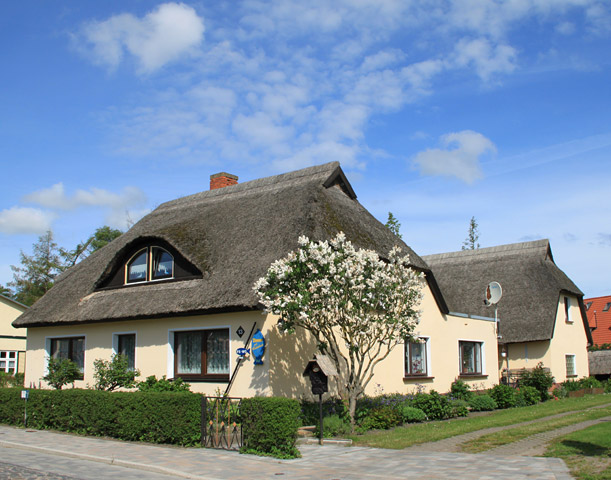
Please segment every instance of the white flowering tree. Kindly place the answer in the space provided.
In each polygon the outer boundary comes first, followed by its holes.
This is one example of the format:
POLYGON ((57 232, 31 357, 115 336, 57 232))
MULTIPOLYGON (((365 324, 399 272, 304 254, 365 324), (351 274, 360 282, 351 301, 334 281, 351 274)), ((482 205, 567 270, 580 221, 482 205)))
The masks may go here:
POLYGON ((312 333, 317 340, 319 350, 330 357, 335 364, 344 385, 340 385, 340 394, 348 406, 353 428, 357 398, 362 395, 373 376, 375 367, 388 356, 396 345, 412 339, 414 329, 417 324, 423 285, 422 275, 408 266, 408 257, 402 255, 398 247, 393 248, 386 259, 381 259, 375 251, 356 249, 341 231, 332 241, 314 242, 305 237, 299 238, 299 249, 272 264, 265 275, 255 283, 254 289, 267 312, 280 316, 279 327, 282 331, 292 332, 299 326, 312 333))

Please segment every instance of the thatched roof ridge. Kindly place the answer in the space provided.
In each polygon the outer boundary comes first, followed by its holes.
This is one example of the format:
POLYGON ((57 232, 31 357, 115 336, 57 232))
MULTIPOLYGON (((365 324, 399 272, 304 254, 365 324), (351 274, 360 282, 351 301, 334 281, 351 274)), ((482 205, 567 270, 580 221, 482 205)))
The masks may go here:
POLYGON ((360 205, 338 162, 331 163, 200 193, 164 203, 121 236, 60 276, 52 289, 27 312, 14 322, 15 326, 37 326, 189 315, 214 312, 256 309, 259 305, 251 287, 273 262, 296 248, 298 236, 305 235, 314 240, 330 239, 342 230, 357 247, 373 249, 383 256, 397 243, 408 254, 414 267, 427 272, 428 268, 422 259, 360 205), (145 241, 152 243, 167 242, 199 272, 198 278, 172 282, 156 282, 103 289, 106 281, 125 264, 126 256, 145 241))
POLYGON ((582 321, 585 322, 582 298, 583 294, 579 289, 554 263, 549 240, 536 241, 510 244, 493 247, 423 256, 423 258, 431 268, 451 312, 455 312, 490 317, 494 317, 494 307, 486 307, 483 302, 486 286, 492 281, 500 282, 504 293, 498 305, 499 331, 501 335, 500 343, 509 343, 552 339, 559 299, 563 293, 572 294, 579 299, 582 315, 582 321))
POLYGON ((598 351, 594 351, 588 352, 589 366, 589 375, 611 375, 611 350, 600 350, 598 351))

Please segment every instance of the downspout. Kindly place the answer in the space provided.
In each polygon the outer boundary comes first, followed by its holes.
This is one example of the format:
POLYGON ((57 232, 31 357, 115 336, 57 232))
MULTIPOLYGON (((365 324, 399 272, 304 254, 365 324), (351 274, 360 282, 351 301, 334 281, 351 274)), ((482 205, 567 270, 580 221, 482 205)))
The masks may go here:
MULTIPOLYGON (((227 396, 230 390, 238 370, 241 365, 243 358, 244 357, 239 357, 237 364, 235 367, 231 377, 228 385, 225 391, 223 396, 227 396)), ((243 348, 247 348, 257 324, 257 322, 255 321, 252 328, 247 340, 243 348)))

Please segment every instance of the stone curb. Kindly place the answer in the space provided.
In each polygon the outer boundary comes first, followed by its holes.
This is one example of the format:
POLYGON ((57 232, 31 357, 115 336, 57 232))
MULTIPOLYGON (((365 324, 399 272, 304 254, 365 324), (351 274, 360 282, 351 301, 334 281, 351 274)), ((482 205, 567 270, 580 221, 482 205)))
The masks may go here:
POLYGON ((190 479, 199 480, 220 480, 214 477, 192 475, 184 472, 163 467, 122 460, 106 457, 69 452, 62 450, 58 450, 45 447, 39 447, 16 442, 0 441, 0 447, 11 448, 28 451, 77 459, 118 466, 138 470, 190 479))

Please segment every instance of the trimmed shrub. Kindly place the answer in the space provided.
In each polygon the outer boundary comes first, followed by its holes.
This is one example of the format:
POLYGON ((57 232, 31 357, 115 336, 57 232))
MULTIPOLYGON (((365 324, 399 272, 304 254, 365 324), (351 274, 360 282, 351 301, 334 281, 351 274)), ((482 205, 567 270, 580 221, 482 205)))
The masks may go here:
POLYGON ((12 388, 10 387, 21 388, 24 383, 24 373, 16 373, 14 376, 0 370, 0 388, 12 388))
POLYGON ((400 424, 402 419, 400 413, 394 408, 390 406, 380 406, 372 409, 359 425, 359 430, 365 431, 375 429, 380 429, 384 430, 392 428, 400 424))
MULTIPOLYGON (((111 392, 92 390, 68 389, 70 390, 30 390, 28 402, 28 427, 40 429, 52 429, 83 434, 112 437, 124 440, 132 440, 192 446, 200 443, 201 396, 197 394, 122 392, 111 392)), ((0 422, 15 425, 22 425, 24 402, 20 397, 20 389, 0 389, 0 422)))
POLYGON ((437 420, 450 418, 452 415, 452 408, 448 399, 432 389, 428 394, 420 393, 415 396, 411 406, 421 409, 426 415, 429 420, 437 420))
POLYGON ((500 384, 495 386, 491 389, 489 393, 496 403, 499 409, 503 409, 510 408, 515 406, 515 396, 514 389, 507 385, 500 384))
MULTIPOLYGON (((301 407, 300 421, 302 426, 314 425, 318 425, 320 420, 319 415, 319 403, 301 399, 300 403, 301 407)), ((323 402, 323 421, 324 423, 324 418, 335 415, 345 420, 349 418, 345 407, 341 400, 336 398, 332 398, 323 402)))
POLYGON ((172 380, 167 380, 165 374, 159 381, 154 374, 148 377, 143 381, 137 383, 137 387, 140 392, 190 392, 190 384, 184 382, 180 377, 172 380))
POLYGON ((451 417, 462 417, 467 416, 469 411, 468 408, 468 402, 464 400, 458 399, 450 399, 450 403, 452 410, 451 417))
POLYGON ((539 362, 536 367, 529 371, 525 371, 522 375, 519 382, 519 387, 525 387, 523 386, 534 387, 539 393, 540 397, 540 401, 547 401, 550 397, 548 391, 554 384, 554 378, 552 374, 544 369, 542 362, 539 362))
POLYGON ((426 414, 420 408, 411 407, 407 405, 403 405, 400 409, 402 421, 404 423, 415 423, 422 422, 427 420, 426 414))
POLYGON ((581 388, 599 388, 603 387, 603 383, 594 377, 590 376, 589 377, 585 377, 578 380, 578 382, 581 386, 581 388))
POLYGON ((491 411, 496 409, 497 407, 496 401, 488 395, 484 394, 480 395, 474 395, 469 401, 469 405, 472 411, 491 411))
POLYGON ((516 406, 528 406, 538 404, 541 400, 541 395, 539 391, 534 387, 526 386, 521 386, 516 393, 516 398, 515 402, 516 406))
POLYGON ((300 406, 297 400, 282 398, 255 397, 242 400, 241 411, 243 421, 242 425, 244 440, 244 444, 240 451, 244 453, 250 453, 281 458, 295 458, 301 455, 295 446, 297 437, 297 430, 299 426, 300 406))
POLYGON ((468 384, 461 380, 457 379, 452 384, 450 393, 451 397, 456 399, 468 401, 473 395, 468 384))

